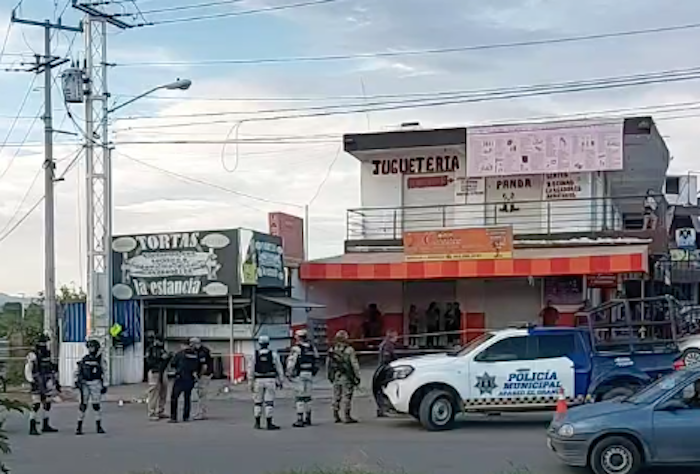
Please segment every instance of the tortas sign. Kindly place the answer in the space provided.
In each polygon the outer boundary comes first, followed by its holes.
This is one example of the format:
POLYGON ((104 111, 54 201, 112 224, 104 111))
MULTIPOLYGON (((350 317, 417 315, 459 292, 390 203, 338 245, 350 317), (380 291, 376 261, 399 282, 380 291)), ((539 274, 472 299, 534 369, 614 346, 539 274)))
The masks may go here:
POLYGON ((113 296, 118 299, 202 296, 222 296, 240 293, 240 280, 238 276, 238 235, 236 230, 224 230, 222 231, 199 231, 121 236, 114 239, 112 244, 113 272, 113 296))

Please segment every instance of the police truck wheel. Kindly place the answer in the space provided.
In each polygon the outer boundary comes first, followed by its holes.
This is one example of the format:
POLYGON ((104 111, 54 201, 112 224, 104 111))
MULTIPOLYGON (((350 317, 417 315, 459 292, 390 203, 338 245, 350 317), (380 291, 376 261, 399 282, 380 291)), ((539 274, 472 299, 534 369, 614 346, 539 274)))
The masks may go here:
POLYGON ((602 394, 600 399, 603 401, 610 400, 620 397, 625 397, 630 396, 635 393, 635 388, 631 386, 620 386, 618 387, 614 387, 607 391, 602 394))
POLYGON ((638 449, 634 443, 628 439, 623 437, 610 437, 600 440, 594 447, 591 453, 590 463, 592 471, 596 474, 635 474, 640 470, 643 464, 643 459, 638 449))
POLYGON ((424 428, 430 431, 440 431, 452 429, 453 427, 456 414, 455 409, 456 404, 451 394, 441 390, 433 390, 426 394, 420 403, 419 414, 419 419, 424 428))

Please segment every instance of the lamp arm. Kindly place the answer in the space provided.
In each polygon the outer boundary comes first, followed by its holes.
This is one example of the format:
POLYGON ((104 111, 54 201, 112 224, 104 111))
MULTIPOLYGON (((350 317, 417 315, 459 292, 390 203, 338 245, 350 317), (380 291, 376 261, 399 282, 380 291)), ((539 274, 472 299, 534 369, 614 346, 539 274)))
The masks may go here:
POLYGON ((114 107, 110 109, 108 109, 107 113, 110 114, 134 102, 159 90, 164 88, 164 86, 159 86, 151 89, 135 97, 130 99, 125 102, 114 107))

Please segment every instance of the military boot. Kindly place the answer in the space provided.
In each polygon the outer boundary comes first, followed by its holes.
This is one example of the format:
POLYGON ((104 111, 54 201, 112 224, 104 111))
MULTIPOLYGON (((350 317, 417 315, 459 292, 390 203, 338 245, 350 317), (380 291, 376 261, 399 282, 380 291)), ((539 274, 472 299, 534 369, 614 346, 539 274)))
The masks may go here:
POLYGON ((305 417, 304 423, 306 426, 310 426, 312 425, 311 418, 311 413, 307 413, 305 417))
POLYGON ((77 424, 77 426, 75 434, 78 435, 83 435, 83 423, 82 421, 78 421, 77 424))
POLYGON ((354 424, 359 422, 351 416, 351 414, 350 410, 347 410, 345 413, 345 419, 344 423, 347 424, 354 424))
POLYGON ((98 434, 105 434, 105 431, 102 426, 102 422, 99 420, 97 421, 96 422, 96 429, 98 434))
POLYGON ((297 421, 291 426, 299 428, 300 427, 305 427, 306 425, 304 421, 304 415, 302 414, 298 414, 298 418, 297 421))
POLYGON ((51 433, 58 432, 58 430, 50 426, 48 418, 44 418, 43 422, 42 431, 44 433, 51 433))
POLYGON ((30 425, 29 434, 33 436, 38 436, 41 434, 40 433, 37 429, 37 421, 33 419, 31 420, 30 421, 30 425))
POLYGON ((261 418, 259 417, 255 417, 254 428, 255 429, 261 429, 261 418))
POLYGON ((266 424, 267 430, 280 430, 280 427, 274 424, 273 421, 272 417, 268 417, 270 418, 267 418, 267 426, 266 424))
POLYGON ((333 414, 335 423, 342 423, 342 420, 338 411, 334 411, 333 414))

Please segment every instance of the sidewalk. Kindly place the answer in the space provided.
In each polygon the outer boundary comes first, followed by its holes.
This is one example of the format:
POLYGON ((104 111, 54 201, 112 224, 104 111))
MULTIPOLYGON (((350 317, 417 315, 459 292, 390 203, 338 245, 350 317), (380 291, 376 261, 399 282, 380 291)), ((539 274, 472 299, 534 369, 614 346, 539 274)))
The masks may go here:
MULTIPOLYGON (((211 400, 239 400, 250 401, 251 396, 247 382, 232 385, 228 380, 212 380, 209 391, 211 400)), ((122 385, 110 387, 104 398, 104 402, 145 403, 148 386, 145 382, 140 384, 122 385)), ((332 386, 326 377, 325 370, 321 370, 315 379, 314 398, 327 400, 332 398, 332 386)), ((362 368, 362 383, 355 393, 355 397, 366 397, 371 395, 371 384, 374 368, 362 368)), ((283 389, 277 391, 277 399, 291 399, 295 396, 291 381, 285 380, 283 389)), ((74 395, 69 395, 65 389, 62 397, 63 401, 78 400, 74 395)))

